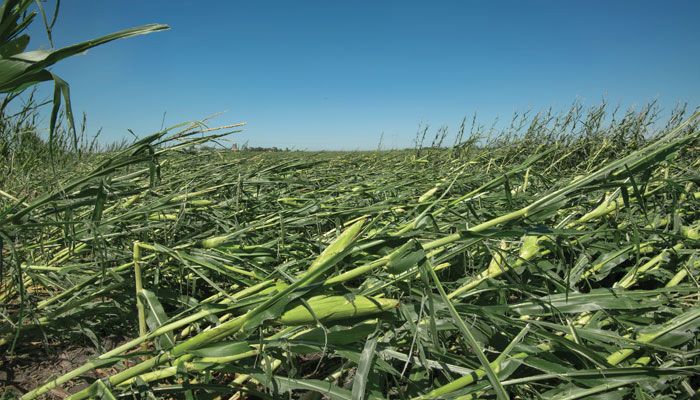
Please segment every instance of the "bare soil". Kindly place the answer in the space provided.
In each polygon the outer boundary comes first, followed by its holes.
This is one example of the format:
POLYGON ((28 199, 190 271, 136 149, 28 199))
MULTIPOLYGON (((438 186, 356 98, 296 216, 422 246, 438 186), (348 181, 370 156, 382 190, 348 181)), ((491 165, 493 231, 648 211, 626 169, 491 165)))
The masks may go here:
MULTIPOLYGON (((21 356, 4 354, 0 354, 0 399, 14 399, 50 380, 69 372, 82 365, 87 361, 99 355, 98 351, 92 346, 71 344, 67 345, 46 346, 41 342, 33 344, 34 348, 29 350, 23 349, 21 356)), ((63 399, 87 386, 95 380, 108 375, 114 371, 97 369, 86 374, 68 383, 63 387, 54 389, 42 397, 46 399, 63 399)), ((110 350, 126 340, 122 338, 109 337, 102 344, 105 350, 110 350)))

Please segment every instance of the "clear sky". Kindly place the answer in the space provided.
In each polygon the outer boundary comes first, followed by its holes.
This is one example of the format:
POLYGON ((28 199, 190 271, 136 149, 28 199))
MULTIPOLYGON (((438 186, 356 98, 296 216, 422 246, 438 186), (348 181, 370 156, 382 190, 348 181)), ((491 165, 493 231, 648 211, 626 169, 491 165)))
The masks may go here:
MULTIPOLYGON (((90 131, 102 126, 105 141, 129 137, 127 127, 142 135, 158 130, 165 111, 167 124, 198 119, 217 112, 226 112, 215 121, 221 124, 245 121, 249 124, 240 140, 255 146, 274 146, 301 149, 375 149, 383 131, 385 146, 410 146, 419 123, 456 128, 462 117, 476 112, 484 123, 498 116, 508 119, 514 111, 567 108, 576 98, 589 105, 604 99, 628 107, 656 99, 667 110, 680 101, 695 107, 700 104, 700 1, 264 1, 64 0, 54 35, 59 46, 153 21, 170 25, 171 30, 111 43, 57 65, 54 70, 71 84, 75 112, 87 111, 90 131)), ((36 30, 30 49, 47 43, 45 36, 36 30)))

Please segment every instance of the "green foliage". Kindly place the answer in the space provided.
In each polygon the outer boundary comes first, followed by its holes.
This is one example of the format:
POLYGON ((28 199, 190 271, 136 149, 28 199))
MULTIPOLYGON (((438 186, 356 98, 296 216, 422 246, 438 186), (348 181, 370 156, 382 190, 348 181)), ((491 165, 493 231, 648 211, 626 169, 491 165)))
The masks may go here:
POLYGON ((42 336, 55 346, 75 342, 77 335, 98 339, 119 332, 124 342, 86 364, 23 395, 31 399, 98 369, 104 378, 71 398, 144 394, 204 397, 246 395, 272 399, 287 393, 308 398, 472 398, 488 396, 577 398, 593 395, 615 396, 680 397, 692 395, 692 376, 698 372, 698 213, 698 115, 641 135, 643 113, 588 129, 602 141, 590 141, 576 133, 539 136, 542 146, 532 142, 537 133, 490 141, 465 139, 451 149, 425 148, 417 160, 415 150, 353 153, 233 152, 200 147, 237 130, 231 125, 219 133, 198 122, 172 127, 113 152, 90 154, 58 183, 36 182, 41 191, 0 197, 0 236, 4 239, 0 347, 20 358, 42 336), (613 144, 621 130, 640 141, 629 149, 613 144), (138 335, 137 300, 144 305, 145 335, 138 335), (142 288, 135 284, 133 247, 136 241, 142 288))
MULTIPOLYGON (((49 70, 51 66, 62 60, 82 53, 92 48, 115 40, 149 33, 169 28, 165 25, 153 24, 127 29, 87 41, 75 44, 59 49, 26 51, 30 38, 26 32, 38 13, 29 9, 35 2, 47 22, 43 6, 37 0, 5 0, 0 6, 0 93, 6 93, 13 97, 27 88, 42 82, 52 81, 54 85, 53 105, 50 118, 49 143, 52 147, 57 126, 61 101, 65 102, 65 113, 72 135, 73 143, 73 150, 78 151, 78 139, 70 99, 70 90, 67 82, 49 70)), ((52 43, 51 27, 55 21, 58 10, 58 3, 53 20, 50 24, 46 24, 47 33, 52 43)))

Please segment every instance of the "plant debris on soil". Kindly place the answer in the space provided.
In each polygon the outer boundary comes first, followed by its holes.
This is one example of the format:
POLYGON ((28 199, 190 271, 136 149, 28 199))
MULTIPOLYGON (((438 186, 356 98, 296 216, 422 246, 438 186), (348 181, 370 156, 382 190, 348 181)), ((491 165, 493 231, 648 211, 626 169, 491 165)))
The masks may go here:
MULTIPOLYGON (((81 346, 70 344, 64 347, 58 347, 39 342, 28 344, 29 348, 19 354, 12 355, 6 354, 0 356, 0 387, 4 387, 5 397, 11 394, 20 395, 45 382, 65 374, 84 364, 102 352, 93 346, 85 345, 81 346)), ((45 397, 50 398, 63 399, 87 387, 96 380, 106 377, 115 372, 112 368, 92 370, 81 376, 79 380, 72 381, 62 387, 57 387, 50 390, 45 397)), ((102 351, 111 350, 120 342, 124 342, 125 340, 107 336, 102 341, 102 351)))

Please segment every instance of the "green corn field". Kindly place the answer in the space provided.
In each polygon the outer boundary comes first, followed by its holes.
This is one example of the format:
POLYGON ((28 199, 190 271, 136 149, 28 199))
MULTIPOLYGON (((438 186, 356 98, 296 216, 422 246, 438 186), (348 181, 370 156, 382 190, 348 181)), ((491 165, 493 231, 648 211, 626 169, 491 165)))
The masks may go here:
POLYGON ((166 25, 148 25, 73 46, 28 57, 25 29, 38 14, 48 18, 39 1, 6 0, 0 8, 0 92, 6 95, 0 111, 0 399, 370 399, 697 399, 700 373, 700 114, 680 107, 664 116, 654 103, 624 112, 603 105, 586 108, 576 102, 569 111, 517 114, 508 128, 496 129, 465 120, 447 145, 447 130, 438 130, 431 146, 423 145, 427 130, 419 132, 413 149, 345 152, 267 151, 231 151, 219 144, 239 140, 246 126, 240 122, 213 128, 209 120, 175 125, 135 140, 105 147, 89 141, 73 117, 66 82, 46 69, 62 59, 113 40, 166 29, 166 25), (47 80, 55 86, 47 138, 40 137, 39 102, 27 88, 47 80), (17 113, 6 106, 22 93, 26 101, 17 113))
POLYGON ((55 373, 33 386, 5 390, 25 400, 64 393, 72 399, 137 397, 194 398, 367 398, 404 399, 506 397, 571 399, 589 397, 691 398, 696 392, 698 367, 700 203, 697 114, 675 118, 656 130, 649 123, 650 113, 630 113, 622 121, 590 127, 601 107, 567 119, 572 111, 489 141, 467 136, 452 147, 370 152, 233 152, 196 146, 239 131, 237 125, 216 130, 194 122, 161 131, 119 150, 94 153, 59 171, 59 185, 37 166, 31 193, 20 178, 3 182, 0 219, 2 238, 2 321, 0 336, 4 365, 22 365, 76 343, 96 351, 91 358, 55 373))

